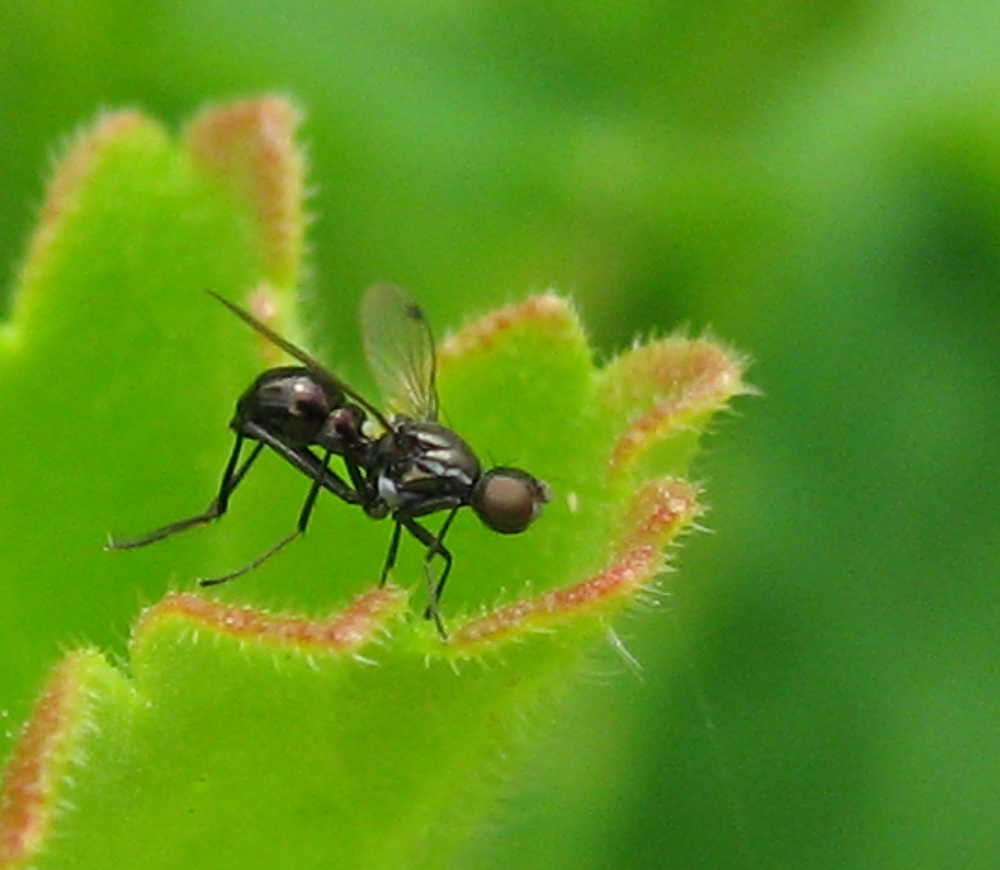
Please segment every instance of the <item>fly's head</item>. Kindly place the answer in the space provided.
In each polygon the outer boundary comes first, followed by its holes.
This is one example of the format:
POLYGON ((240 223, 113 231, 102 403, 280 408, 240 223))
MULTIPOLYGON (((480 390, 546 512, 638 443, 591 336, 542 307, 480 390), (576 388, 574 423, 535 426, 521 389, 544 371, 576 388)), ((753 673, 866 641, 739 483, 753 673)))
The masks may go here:
POLYGON ((517 534, 526 530, 540 515, 544 506, 551 498, 551 491, 545 482, 520 469, 508 467, 496 467, 481 475, 472 490, 470 504, 481 521, 490 529, 502 534, 517 534))

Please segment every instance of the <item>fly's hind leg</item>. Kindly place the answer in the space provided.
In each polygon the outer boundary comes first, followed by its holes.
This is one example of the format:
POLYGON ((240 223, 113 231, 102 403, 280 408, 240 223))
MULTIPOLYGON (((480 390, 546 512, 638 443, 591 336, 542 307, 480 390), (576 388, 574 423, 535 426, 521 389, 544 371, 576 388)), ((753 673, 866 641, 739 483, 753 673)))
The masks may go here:
MULTIPOLYGON (((289 543, 305 533, 310 518, 318 495, 324 484, 324 476, 318 472, 314 478, 299 516, 295 530, 281 539, 261 554, 239 569, 216 577, 199 579, 198 583, 203 587, 216 586, 241 576, 258 567, 285 547, 289 543)), ((328 471, 327 466, 330 456, 328 452, 322 461, 322 469, 328 471)))
POLYGON ((110 537, 105 547, 106 550, 122 550, 139 548, 164 539, 191 528, 203 525, 221 517, 226 512, 229 499, 263 449, 263 443, 255 444, 250 454, 242 464, 239 463, 244 437, 238 434, 233 450, 228 461, 223 475, 218 494, 205 511, 197 515, 163 526, 145 534, 131 538, 118 538, 110 537))

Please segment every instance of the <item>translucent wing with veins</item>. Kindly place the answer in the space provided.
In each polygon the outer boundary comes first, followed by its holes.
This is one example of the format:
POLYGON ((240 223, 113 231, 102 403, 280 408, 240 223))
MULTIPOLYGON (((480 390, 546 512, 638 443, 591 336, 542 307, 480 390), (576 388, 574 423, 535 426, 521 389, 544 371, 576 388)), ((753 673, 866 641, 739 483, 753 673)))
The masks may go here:
POLYGON ((421 308, 401 287, 380 282, 369 288, 362 299, 360 309, 361 329, 365 352, 375 380, 385 399, 396 411, 420 421, 436 421, 438 417, 438 400, 435 381, 436 377, 435 347, 431 330, 421 308))

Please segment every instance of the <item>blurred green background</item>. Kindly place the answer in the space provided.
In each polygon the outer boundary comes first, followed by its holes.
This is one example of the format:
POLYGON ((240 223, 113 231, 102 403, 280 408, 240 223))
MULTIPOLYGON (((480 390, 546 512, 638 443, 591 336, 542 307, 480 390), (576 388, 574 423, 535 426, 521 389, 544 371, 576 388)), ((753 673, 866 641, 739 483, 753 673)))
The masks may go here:
MULTIPOLYGON (((711 440, 696 473, 707 485, 712 534, 690 537, 656 607, 625 620, 620 632, 644 668, 638 679, 609 651, 598 651, 564 719, 535 723, 546 736, 493 827, 472 849, 463 867, 574 868, 996 868, 1000 857, 1000 540, 995 531, 1000 398, 1000 7, 994 2, 631 2, 287 1, 9 2, 0 4, 0 254, 9 287, 41 196, 48 154, 100 107, 138 106, 176 125, 204 103, 272 91, 292 95, 304 109, 313 188, 310 275, 305 287, 313 331, 332 361, 360 371, 354 311, 362 288, 376 279, 397 280, 425 303, 439 332, 482 310, 551 286, 576 297, 605 359, 637 336, 707 328, 755 356, 751 379, 766 397, 743 401, 711 440)), ((59 641, 121 643, 121 624, 99 637, 80 624, 59 641)))

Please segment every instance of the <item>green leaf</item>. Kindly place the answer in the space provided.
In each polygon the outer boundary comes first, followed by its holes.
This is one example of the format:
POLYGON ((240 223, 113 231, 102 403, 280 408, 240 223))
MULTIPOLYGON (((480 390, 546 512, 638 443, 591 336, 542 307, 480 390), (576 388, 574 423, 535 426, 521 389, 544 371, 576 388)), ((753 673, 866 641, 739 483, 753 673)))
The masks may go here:
MULTIPOLYGON (((490 809, 525 744, 525 722, 553 705, 594 639, 609 634, 614 616, 651 588, 664 567, 664 547, 699 514, 695 488, 681 478, 703 427, 742 387, 740 359, 711 341, 672 339, 649 343, 597 371, 572 305, 546 294, 480 318, 441 344, 439 383, 445 418, 490 463, 523 467, 546 479, 555 497, 526 535, 497 536, 463 515, 448 538, 456 564, 443 604, 447 642, 421 616, 426 599, 421 549, 407 541, 392 583, 376 588, 389 529, 332 498, 321 498, 308 535, 259 570, 209 594, 175 591, 144 611, 132 631, 126 671, 90 648, 68 654, 55 670, 8 762, 0 802, 0 867, 446 867, 490 809)), ((11 483, 4 543, 21 552, 14 584, 24 609, 109 600, 109 588, 153 590, 238 566, 292 528, 308 483, 274 456, 253 469, 221 522, 135 553, 99 553, 104 532, 135 533, 199 511, 211 498, 228 451, 224 412, 261 366, 251 348, 278 357, 202 291, 212 289, 240 301, 293 337, 288 294, 297 281, 302 240, 301 161, 292 145, 295 114, 279 100, 264 99, 207 111, 189 126, 178 144, 139 114, 109 115, 75 143, 59 165, 24 269, 13 322, 5 334, 0 384, 20 440, 2 460, 11 483)))

